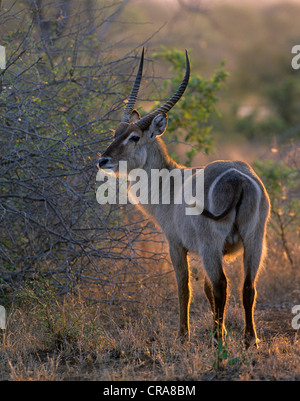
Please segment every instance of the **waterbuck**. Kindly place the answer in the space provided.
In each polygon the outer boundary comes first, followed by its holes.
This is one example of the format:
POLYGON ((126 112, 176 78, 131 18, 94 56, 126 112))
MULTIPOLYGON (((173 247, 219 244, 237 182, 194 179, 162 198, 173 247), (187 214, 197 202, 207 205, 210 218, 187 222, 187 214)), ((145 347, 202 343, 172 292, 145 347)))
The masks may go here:
MULTIPOLYGON (((246 346, 258 343, 253 314, 256 294, 255 281, 264 256, 266 226, 270 207, 269 198, 261 181, 249 165, 241 161, 215 161, 204 167, 204 209, 200 215, 186 215, 186 203, 176 204, 172 193, 170 204, 157 203, 140 205, 143 211, 152 218, 162 229, 168 241, 170 257, 175 270, 178 288, 180 321, 179 326, 179 337, 182 341, 189 340, 189 313, 190 297, 188 252, 193 252, 201 256, 206 275, 204 288, 214 314, 214 337, 217 342, 225 337, 224 318, 227 296, 227 280, 222 265, 223 257, 230 257, 243 249, 244 274, 243 303, 245 314, 245 328, 244 333, 246 346)), ((184 78, 176 93, 161 107, 141 118, 139 114, 134 108, 142 76, 144 53, 143 49, 138 72, 121 121, 116 129, 114 140, 101 156, 98 163, 99 169, 111 169, 118 175, 119 162, 127 162, 128 173, 137 168, 144 169, 150 177, 151 171, 155 169, 172 171, 177 168, 183 173, 186 167, 177 164, 168 154, 161 137, 167 127, 167 112, 176 104, 183 94, 188 84, 190 73, 190 62, 186 51, 186 70, 184 78)), ((148 189, 151 194, 151 182, 148 189)), ((171 192, 175 190, 171 187, 171 192)))

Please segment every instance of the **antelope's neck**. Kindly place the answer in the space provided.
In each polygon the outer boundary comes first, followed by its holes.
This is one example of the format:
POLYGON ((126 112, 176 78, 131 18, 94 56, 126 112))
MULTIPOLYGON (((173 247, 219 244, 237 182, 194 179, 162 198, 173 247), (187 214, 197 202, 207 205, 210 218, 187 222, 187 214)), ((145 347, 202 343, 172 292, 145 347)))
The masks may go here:
MULTIPOLYGON (((155 220, 161 227, 164 230, 166 211, 168 208, 169 212, 173 206, 172 202, 169 204, 162 204, 161 200, 161 196, 159 196, 159 202, 155 203, 151 202, 152 196, 151 192, 153 189, 152 183, 153 177, 152 170, 158 170, 160 171, 164 169, 170 171, 176 169, 182 170, 184 167, 178 164, 168 155, 165 144, 163 142, 159 137, 153 144, 150 150, 147 154, 147 159, 143 169, 147 174, 148 180, 146 188, 143 188, 143 191, 147 191, 148 197, 148 203, 144 203, 138 206, 144 212, 154 218, 155 220)), ((160 189, 161 191, 161 184, 160 189)))
POLYGON ((145 171, 147 171, 148 175, 151 174, 151 170, 154 169, 162 170, 163 169, 171 170, 175 168, 184 168, 184 166, 181 166, 174 161, 168 154, 166 146, 163 141, 158 137, 151 146, 151 150, 148 155, 146 162, 144 166, 145 171))

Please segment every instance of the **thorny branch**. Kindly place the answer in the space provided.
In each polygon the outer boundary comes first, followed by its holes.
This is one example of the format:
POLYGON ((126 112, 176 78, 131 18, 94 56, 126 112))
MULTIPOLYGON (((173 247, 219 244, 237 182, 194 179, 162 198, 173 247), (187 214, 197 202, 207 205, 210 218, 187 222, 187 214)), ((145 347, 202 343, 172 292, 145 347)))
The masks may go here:
POLYGON ((58 289, 63 293, 80 288, 86 297, 101 302, 120 302, 142 298, 146 301, 146 294, 152 294, 156 286, 162 286, 170 271, 162 238, 149 221, 141 217, 131 205, 121 208, 117 205, 101 206, 96 202, 95 190, 97 153, 104 149, 111 138, 111 132, 123 104, 136 60, 133 51, 116 60, 118 49, 94 39, 106 34, 115 17, 121 12, 129 0, 100 8, 95 1, 85 1, 83 10, 74 13, 70 2, 47 3, 40 0, 26 2, 27 7, 21 9, 17 1, 6 11, 0 13, 0 26, 5 27, 5 44, 7 52, 7 68, 2 72, 3 88, 0 100, 0 295, 8 288, 14 288, 26 280, 32 280, 41 277, 52 278, 58 289), (87 17, 93 13, 93 23, 87 23, 87 17))

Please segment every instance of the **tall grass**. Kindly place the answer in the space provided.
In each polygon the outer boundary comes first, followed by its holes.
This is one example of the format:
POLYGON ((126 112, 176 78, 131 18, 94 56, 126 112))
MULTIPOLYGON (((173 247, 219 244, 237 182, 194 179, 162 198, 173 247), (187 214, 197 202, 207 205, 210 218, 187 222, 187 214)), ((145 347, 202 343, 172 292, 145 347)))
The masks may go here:
MULTIPOLYGON (((291 327, 291 306, 299 300, 300 273, 292 271, 281 248, 272 249, 273 238, 269 238, 269 256, 258 280, 258 299, 255 315, 260 343, 259 349, 245 350, 242 335, 244 320, 240 296, 240 289, 242 281, 241 258, 225 268, 230 284, 230 293, 226 314, 227 341, 216 349, 211 340, 212 316, 203 291, 203 273, 196 259, 191 262, 193 297, 191 307, 191 341, 185 345, 176 340, 178 314, 174 276, 169 275, 168 294, 153 294, 150 301, 126 303, 120 305, 89 303, 79 292, 59 298, 53 290, 49 281, 28 282, 16 295, 8 314, 7 329, 3 334, 0 349, 0 379, 17 380, 81 380, 86 379, 103 380, 247 380, 300 379, 300 352, 298 332, 291 327), (162 300, 163 295, 170 296, 162 300)), ((295 243, 293 251, 299 263, 299 246, 295 243)))

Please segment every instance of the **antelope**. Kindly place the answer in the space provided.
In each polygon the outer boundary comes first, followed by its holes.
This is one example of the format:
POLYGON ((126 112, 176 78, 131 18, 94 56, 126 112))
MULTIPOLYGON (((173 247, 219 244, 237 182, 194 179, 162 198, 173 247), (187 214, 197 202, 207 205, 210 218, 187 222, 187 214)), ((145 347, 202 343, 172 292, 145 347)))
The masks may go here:
MULTIPOLYGON (((264 258, 266 246, 265 236, 270 207, 269 197, 261 180, 247 163, 242 161, 228 161, 218 160, 204 166, 204 208, 202 213, 197 215, 186 215, 185 204, 176 204, 171 201, 168 205, 161 202, 157 204, 144 204, 139 206, 145 214, 151 217, 164 233, 169 245, 169 253, 175 272, 178 289, 179 309, 179 329, 178 336, 181 341, 190 341, 189 312, 191 294, 189 272, 188 251, 200 255, 205 273, 204 289, 212 310, 214 321, 213 330, 215 342, 224 341, 226 333, 224 320, 227 297, 227 279, 222 266, 223 259, 234 257, 243 250, 244 281, 242 295, 245 318, 244 339, 246 347, 252 345, 259 346, 254 319, 254 310, 256 295, 256 278, 264 258)), ((138 168, 144 169, 150 177, 151 169, 166 169, 171 172, 174 168, 183 172, 187 167, 177 164, 168 154, 164 143, 161 138, 167 127, 168 119, 167 114, 181 98, 188 84, 190 73, 190 61, 186 50, 186 69, 184 78, 176 93, 162 106, 142 117, 134 107, 141 82, 144 58, 144 48, 135 81, 121 120, 115 131, 113 141, 99 158, 98 168, 103 170, 111 169, 117 176, 119 161, 127 161, 128 171, 138 168)), ((149 194, 151 188, 149 183, 149 194)))

